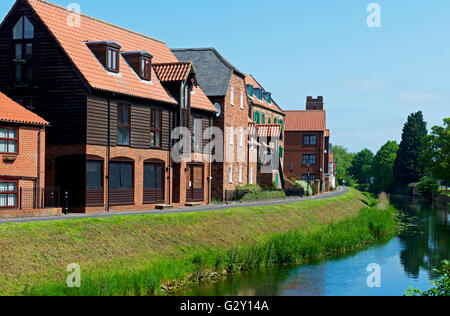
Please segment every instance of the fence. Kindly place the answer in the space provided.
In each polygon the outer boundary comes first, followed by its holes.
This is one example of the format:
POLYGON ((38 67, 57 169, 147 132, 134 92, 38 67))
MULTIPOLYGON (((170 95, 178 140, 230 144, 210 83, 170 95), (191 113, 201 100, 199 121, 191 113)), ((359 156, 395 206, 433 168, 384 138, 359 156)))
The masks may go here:
MULTIPOLYGON (((225 193, 225 202, 239 201, 243 199, 246 194, 256 191, 252 190, 238 189, 240 190, 226 190, 225 193)), ((258 192, 280 192, 284 191, 287 197, 294 197, 298 196, 299 197, 304 196, 304 194, 303 189, 299 188, 291 188, 287 189, 281 189, 283 190, 275 189, 264 189, 258 192)))
POLYGON ((60 192, 60 188, 46 188, 42 189, 34 188, 19 188, 19 194, 18 201, 19 201, 18 205, 19 209, 37 209, 54 208, 61 207, 60 192))

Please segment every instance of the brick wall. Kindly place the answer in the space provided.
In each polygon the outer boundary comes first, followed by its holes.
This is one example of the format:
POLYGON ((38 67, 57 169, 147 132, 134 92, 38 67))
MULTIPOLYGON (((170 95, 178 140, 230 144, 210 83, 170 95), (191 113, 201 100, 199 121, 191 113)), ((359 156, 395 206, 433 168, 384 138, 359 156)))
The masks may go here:
POLYGON ((308 154, 316 154, 316 165, 310 167, 310 174, 315 174, 317 180, 324 179, 324 132, 285 132, 285 148, 284 171, 288 177, 294 177, 301 180, 303 175, 308 173, 308 169, 307 166, 303 165, 303 155, 308 154), (303 135, 313 135, 317 136, 317 146, 305 146, 303 143, 303 135))

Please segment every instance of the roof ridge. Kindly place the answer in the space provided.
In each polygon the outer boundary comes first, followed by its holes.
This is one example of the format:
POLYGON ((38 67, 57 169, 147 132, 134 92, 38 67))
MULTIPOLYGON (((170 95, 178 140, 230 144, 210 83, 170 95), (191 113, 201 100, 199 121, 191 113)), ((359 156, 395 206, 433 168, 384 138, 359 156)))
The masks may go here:
POLYGON ((192 64, 192 62, 190 61, 180 61, 178 62, 173 62, 157 63, 152 63, 152 66, 157 66, 168 65, 185 64, 192 64))
MULTIPOLYGON (((101 20, 80 12, 79 14, 84 17, 93 20, 116 28, 130 33, 139 36, 158 42, 163 44, 167 44, 165 42, 154 38, 125 28, 111 23, 106 21, 101 20)), ((62 6, 43 0, 25 0, 28 2, 32 2, 34 1, 43 3, 57 8, 68 12, 73 12, 62 6)))

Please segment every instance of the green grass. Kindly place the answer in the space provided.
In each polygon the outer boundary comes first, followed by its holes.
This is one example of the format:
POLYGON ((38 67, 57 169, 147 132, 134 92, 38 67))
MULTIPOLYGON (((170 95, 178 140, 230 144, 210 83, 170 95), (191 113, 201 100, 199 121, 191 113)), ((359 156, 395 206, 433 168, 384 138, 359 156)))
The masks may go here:
POLYGON ((186 282, 197 279, 206 271, 212 271, 234 273, 271 265, 300 264, 320 260, 326 258, 355 252, 365 248, 377 240, 389 237, 395 233, 397 228, 392 209, 388 211, 381 211, 376 209, 364 208, 357 216, 340 222, 334 222, 313 233, 304 233, 297 230, 271 236, 266 241, 247 246, 223 250, 213 249, 196 252, 184 259, 176 260, 162 260, 156 263, 143 266, 139 271, 130 271, 124 270, 91 275, 84 279, 82 287, 78 289, 69 289, 61 282, 45 284, 28 289, 24 294, 33 295, 110 295, 118 296, 127 295, 135 295, 139 296, 161 294, 160 288, 163 280, 182 280, 186 282))
POLYGON ((45 289, 55 289, 64 284, 67 276, 66 268, 69 263, 78 263, 82 270, 83 294, 109 295, 154 293, 162 282, 185 279, 195 279, 195 273, 201 273, 203 267, 231 267, 243 257, 242 253, 247 245, 256 245, 261 248, 272 238, 295 232, 304 236, 320 232, 329 224, 353 218, 364 205, 361 194, 355 190, 344 195, 326 200, 316 200, 282 205, 232 209, 227 211, 178 214, 123 216, 97 219, 79 219, 58 221, 0 225, 0 295, 15 295, 27 293, 38 294, 45 294, 45 289))

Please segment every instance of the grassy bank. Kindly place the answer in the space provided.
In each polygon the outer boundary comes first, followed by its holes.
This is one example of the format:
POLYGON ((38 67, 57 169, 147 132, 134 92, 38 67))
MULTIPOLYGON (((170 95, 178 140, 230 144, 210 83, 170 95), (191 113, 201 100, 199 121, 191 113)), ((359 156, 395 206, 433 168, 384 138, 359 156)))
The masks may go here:
POLYGON ((370 219, 373 213, 379 216, 386 213, 363 211, 356 216, 363 205, 362 197, 356 190, 334 199, 310 201, 278 206, 245 208, 226 211, 182 214, 127 216, 102 219, 84 219, 55 222, 0 225, 0 294, 33 294, 50 295, 54 294, 89 295, 142 295, 158 293, 162 283, 171 280, 197 280, 205 271, 232 272, 260 265, 303 261, 360 249, 388 231, 386 224, 379 220, 370 219), (65 288, 66 266, 71 263, 80 264, 82 271, 82 289, 69 289, 65 288))

